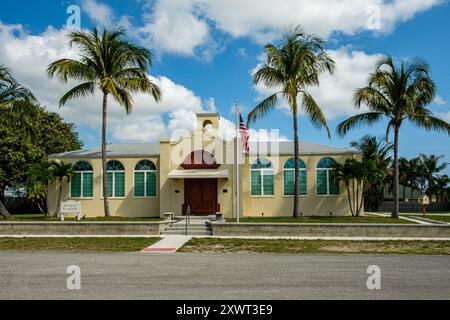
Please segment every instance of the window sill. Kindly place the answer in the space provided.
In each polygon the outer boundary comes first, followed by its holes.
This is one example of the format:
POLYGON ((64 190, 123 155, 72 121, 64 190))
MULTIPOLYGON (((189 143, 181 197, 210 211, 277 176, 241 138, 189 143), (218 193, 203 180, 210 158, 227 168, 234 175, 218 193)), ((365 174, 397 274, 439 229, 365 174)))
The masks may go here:
POLYGON ((133 196, 133 199, 140 200, 147 200, 145 199, 151 200, 158 199, 158 196, 146 197, 141 197, 133 196))
MULTIPOLYGON (((294 195, 283 195, 283 198, 294 198, 294 195)), ((308 198, 308 195, 299 195, 300 198, 308 198)))
POLYGON ((263 198, 275 198, 275 196, 273 195, 266 195, 268 196, 264 195, 260 195, 262 196, 250 196, 250 198, 256 198, 254 199, 263 198))

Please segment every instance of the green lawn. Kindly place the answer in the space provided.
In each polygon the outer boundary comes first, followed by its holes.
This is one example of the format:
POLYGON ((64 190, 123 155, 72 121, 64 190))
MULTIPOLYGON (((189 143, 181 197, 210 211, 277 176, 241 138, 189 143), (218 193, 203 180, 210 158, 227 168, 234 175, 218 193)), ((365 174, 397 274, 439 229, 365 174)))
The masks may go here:
MULTIPOLYGON (((95 218, 86 218, 80 221, 85 222, 122 222, 120 221, 127 222, 154 222, 161 221, 164 219, 156 218, 136 218, 114 217, 107 218, 103 217, 97 217, 95 218)), ((61 221, 57 218, 48 218, 42 214, 19 214, 14 216, 14 221, 25 222, 42 222, 61 221)), ((65 221, 76 221, 76 218, 65 218, 65 221)), ((0 216, 0 221, 4 220, 2 216, 0 216)))
MULTIPOLYGON (((240 219, 241 222, 246 223, 370 223, 389 224, 393 223, 408 224, 414 224, 414 222, 410 222, 405 220, 399 219, 393 219, 389 217, 365 216, 360 217, 311 217, 289 218, 244 218, 240 219)), ((227 222, 236 222, 236 219, 227 219, 227 222)))
POLYGON ((0 238, 0 251, 60 251, 83 252, 138 252, 160 240, 159 238, 0 238))
POLYGON ((183 247, 179 252, 216 253, 276 253, 299 254, 412 254, 435 255, 450 255, 450 241, 354 241, 302 240, 278 240, 246 239, 228 239, 206 238, 194 238, 183 247))
POLYGON ((440 221, 448 223, 450 223, 450 215, 446 216, 433 216, 427 215, 426 218, 429 219, 440 221))

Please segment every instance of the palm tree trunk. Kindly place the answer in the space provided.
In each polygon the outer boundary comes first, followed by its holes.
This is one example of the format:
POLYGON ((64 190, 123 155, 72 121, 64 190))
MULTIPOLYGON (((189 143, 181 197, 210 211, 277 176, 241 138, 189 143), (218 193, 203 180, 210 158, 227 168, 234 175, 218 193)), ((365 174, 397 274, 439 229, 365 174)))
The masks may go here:
POLYGON ((58 195, 58 199, 55 212, 54 216, 57 217, 59 216, 60 207, 62 194, 63 185, 63 181, 61 179, 60 183, 58 195))
POLYGON ((297 111, 296 104, 294 101, 295 107, 294 109, 293 107, 294 119, 294 151, 295 163, 294 176, 295 174, 294 181, 294 200, 293 217, 296 218, 300 217, 299 198, 299 143, 298 130, 298 126, 297 111))
POLYGON ((348 200, 350 209, 352 216, 354 216, 354 214, 352 202, 350 188, 348 181, 346 184, 348 196, 348 200))
POLYGON ((107 125, 107 107, 108 97, 107 93, 104 93, 103 98, 102 133, 102 171, 103 187, 104 209, 104 213, 105 217, 110 217, 109 203, 108 190, 107 163, 106 154, 106 141, 107 129, 106 131, 107 125))
POLYGON ((392 218, 399 218, 399 170, 398 157, 399 135, 399 126, 395 124, 394 141, 394 153, 393 174, 393 194, 394 206, 392 214, 392 218))
POLYGON ((356 191, 356 208, 355 206, 356 212, 356 217, 359 217, 360 213, 359 210, 360 212, 359 205, 359 182, 357 179, 356 181, 357 186, 356 191))

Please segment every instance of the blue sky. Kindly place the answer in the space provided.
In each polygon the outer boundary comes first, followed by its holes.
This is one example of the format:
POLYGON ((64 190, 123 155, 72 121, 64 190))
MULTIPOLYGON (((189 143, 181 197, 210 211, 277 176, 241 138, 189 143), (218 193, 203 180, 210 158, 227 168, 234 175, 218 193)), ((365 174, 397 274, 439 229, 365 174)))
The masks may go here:
MULTIPOLYGON (((0 61, 13 69, 17 78, 32 89, 49 110, 58 111, 67 120, 75 123, 87 147, 98 145, 100 140, 100 96, 71 103, 60 111, 57 107, 59 97, 70 87, 47 78, 43 72, 50 61, 63 57, 74 57, 75 52, 67 47, 65 24, 68 17, 66 10, 71 3, 81 7, 81 27, 87 29, 93 26, 125 26, 131 39, 153 51, 156 60, 149 73, 163 89, 165 100, 158 106, 146 97, 137 96, 135 113, 127 118, 118 106, 111 105, 109 133, 111 142, 155 142, 162 136, 171 136, 174 130, 190 129, 196 111, 219 111, 223 118, 223 126, 230 127, 233 118, 232 107, 235 98, 239 99, 244 115, 263 97, 271 92, 269 88, 253 87, 251 73, 263 59, 262 48, 265 43, 274 41, 290 26, 301 24, 308 33, 318 34, 328 41, 328 48, 338 64, 335 77, 324 76, 321 87, 310 90, 326 113, 332 132, 338 123, 355 112, 351 99, 354 89, 363 85, 379 54, 389 54, 399 61, 420 57, 429 63, 438 89, 436 102, 429 107, 439 116, 450 122, 450 68, 448 32, 450 28, 450 4, 444 0, 362 0, 349 7, 342 1, 283 0, 274 6, 275 1, 199 0, 152 0, 109 1, 93 0, 67 1, 17 1, 2 2, 0 13, 0 61), (374 16, 380 23, 375 29, 369 27, 368 22, 374 16)), ((425 153, 445 154, 450 163, 450 141, 448 136, 438 133, 430 133, 405 125, 400 132, 401 155, 409 158, 425 153)), ((385 123, 367 129, 354 131, 344 138, 333 136, 330 141, 322 131, 312 128, 306 119, 301 117, 300 138, 311 142, 347 147, 349 142, 369 133, 383 137, 385 130, 385 123)), ((255 129, 279 129, 283 138, 292 139, 292 122, 285 105, 282 106, 256 125, 255 129)))

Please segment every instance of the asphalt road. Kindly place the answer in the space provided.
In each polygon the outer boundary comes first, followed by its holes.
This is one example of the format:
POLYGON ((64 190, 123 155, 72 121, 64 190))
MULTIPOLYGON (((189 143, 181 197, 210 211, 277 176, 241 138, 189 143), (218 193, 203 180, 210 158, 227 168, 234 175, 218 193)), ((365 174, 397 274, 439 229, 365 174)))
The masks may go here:
POLYGON ((450 256, 337 255, 221 254, 164 254, 82 253, 61 253, 51 252, 35 253, 13 252, 0 252, 0 299, 179 299, 183 300, 204 299, 385 299, 450 299, 450 256), (367 267, 375 264, 381 268, 381 290, 367 290, 367 267), (71 265, 79 265, 81 272, 81 290, 67 290, 67 267, 71 265))

